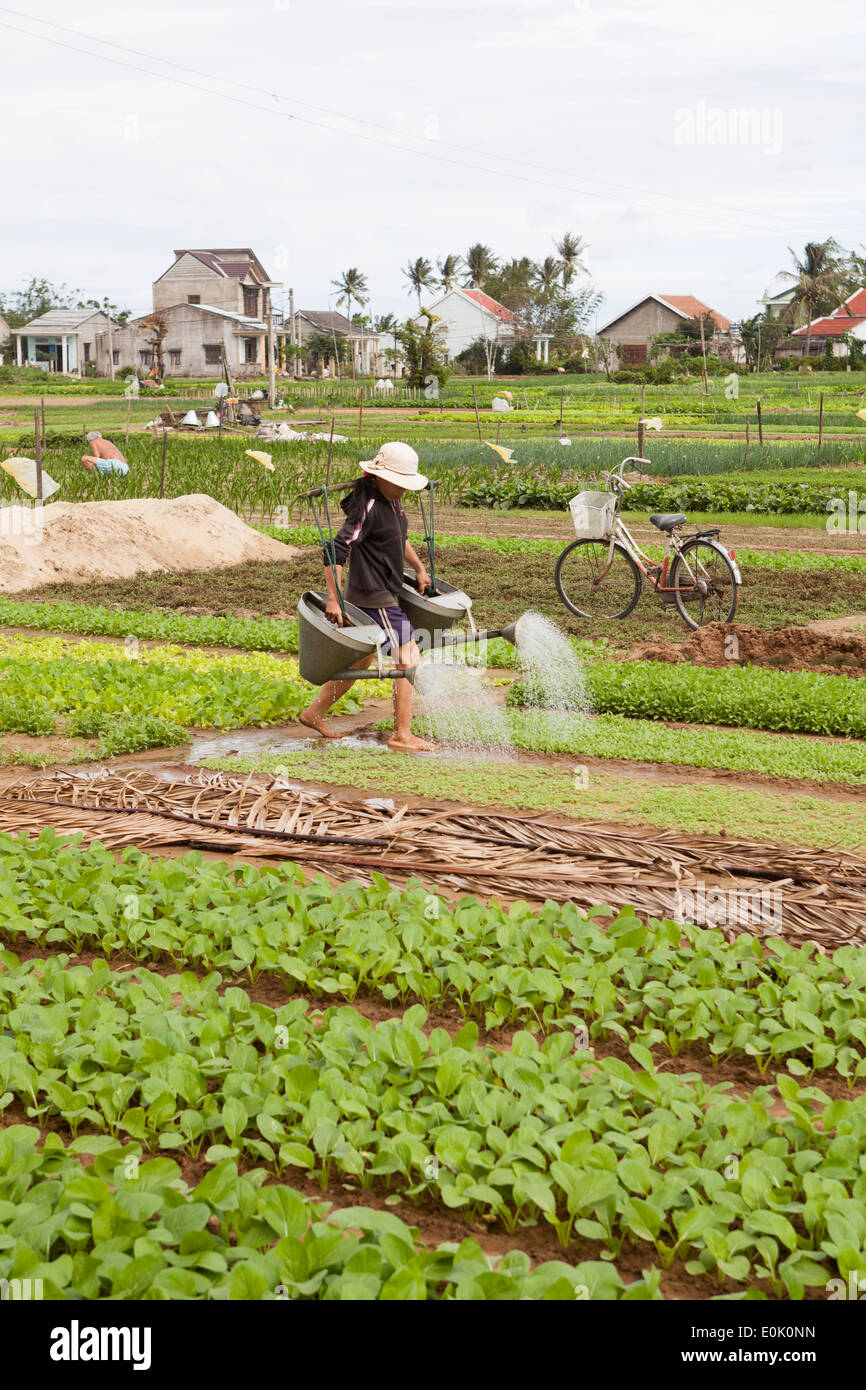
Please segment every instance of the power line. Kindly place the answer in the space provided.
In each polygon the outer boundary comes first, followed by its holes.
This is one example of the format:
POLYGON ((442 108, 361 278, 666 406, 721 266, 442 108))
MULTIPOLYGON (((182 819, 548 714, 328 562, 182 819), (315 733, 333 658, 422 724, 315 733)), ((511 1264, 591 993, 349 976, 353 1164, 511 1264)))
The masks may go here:
MULTIPOLYGON (((125 68, 214 97, 247 107, 265 114, 274 115, 335 134, 344 135, 393 150, 479 172, 585 197, 590 197, 655 213, 670 212, 675 209, 645 204, 612 195, 552 182, 505 170, 500 170, 437 154, 433 151, 399 144, 357 131, 337 128, 323 122, 254 102, 135 64, 124 60, 66 43, 49 35, 40 34, 0 20, 0 26, 39 41, 49 43, 60 48, 125 68)), ((208 80, 226 83, 248 90, 260 91, 249 85, 191 68, 105 40, 44 20, 35 21, 92 41, 143 57, 149 61, 165 64, 208 80)), ((353 120, 393 134, 402 139, 408 138, 417 140, 421 138, 383 126, 305 103, 274 93, 274 101, 287 101, 325 112, 343 120, 353 120)), ((708 221, 719 220, 708 215, 680 205, 681 215, 708 221)), ((758 215, 735 209, 723 209, 719 207, 729 221, 731 215, 751 217, 757 219, 758 215)), ((0 11, 31 19, 29 15, 0 5, 0 11)), ((511 160, 531 168, 544 168, 519 160, 511 160)), ((748 226, 748 230, 759 230, 761 225, 759 221, 748 226)), ((508 160, 509 156, 489 155, 484 157, 508 160)), ((462 149, 470 148, 443 142, 451 148, 462 149)), ((659 194, 658 196, 671 199, 673 195, 659 194)), ((709 208, 714 205, 698 204, 709 208)))
MULTIPOLYGON (((75 36, 203 78, 261 94, 261 87, 217 74, 205 72, 160 56, 148 53, 51 21, 33 17, 9 7, 0 6, 0 11, 33 21, 75 36)), ((586 178, 576 175, 577 180, 624 191, 662 198, 677 205, 688 204, 739 216, 755 216, 750 210, 693 199, 685 199, 657 190, 647 190, 595 178, 586 178)), ((288 102, 306 109, 379 130, 403 139, 420 140, 426 138, 373 121, 277 93, 271 93, 275 100, 288 102)), ((437 140, 437 144, 464 152, 515 164, 544 173, 559 173, 559 171, 533 162, 454 142, 437 140)), ((787 219, 769 213, 770 218, 783 222, 787 219)), ((585 190, 588 196, 603 196, 592 194, 592 190, 585 190)), ((339 133, 354 134, 348 131, 339 133)))

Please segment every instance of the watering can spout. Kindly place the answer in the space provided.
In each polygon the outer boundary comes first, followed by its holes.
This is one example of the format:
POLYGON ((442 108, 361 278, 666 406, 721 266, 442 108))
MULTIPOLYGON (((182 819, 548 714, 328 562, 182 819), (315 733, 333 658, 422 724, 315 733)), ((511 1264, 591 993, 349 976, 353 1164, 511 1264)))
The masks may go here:
POLYGON ((517 630, 520 622, 519 618, 502 628, 499 635, 511 645, 516 647, 517 641, 517 630))

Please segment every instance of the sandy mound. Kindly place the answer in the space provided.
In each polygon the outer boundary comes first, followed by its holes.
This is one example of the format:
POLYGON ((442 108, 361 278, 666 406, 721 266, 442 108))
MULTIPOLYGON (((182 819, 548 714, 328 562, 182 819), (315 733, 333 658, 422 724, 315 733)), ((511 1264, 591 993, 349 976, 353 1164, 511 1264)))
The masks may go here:
POLYGON ((197 494, 171 499, 134 499, 73 504, 60 502, 46 505, 40 514, 29 508, 16 506, 0 511, 0 592, 17 592, 53 583, 125 578, 144 572, 199 570, 225 568, 248 561, 278 561, 290 559, 300 552, 250 528, 233 512, 206 495, 197 494))

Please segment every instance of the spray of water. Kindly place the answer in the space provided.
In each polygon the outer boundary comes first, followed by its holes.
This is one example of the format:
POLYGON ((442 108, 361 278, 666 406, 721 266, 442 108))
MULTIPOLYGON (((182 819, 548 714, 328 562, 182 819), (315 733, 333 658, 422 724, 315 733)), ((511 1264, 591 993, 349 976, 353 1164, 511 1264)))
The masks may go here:
POLYGON ((583 669, 568 639, 552 621, 540 613, 530 610, 522 615, 517 624, 516 637, 524 673, 525 703, 530 706, 582 715, 589 713, 590 705, 583 669))
POLYGON ((498 760, 513 758, 514 754, 506 715, 492 691, 484 683, 484 663, 479 664, 459 646, 429 654, 422 663, 416 678, 416 689, 419 699, 418 717, 422 736, 447 745, 460 757, 482 752, 498 760))

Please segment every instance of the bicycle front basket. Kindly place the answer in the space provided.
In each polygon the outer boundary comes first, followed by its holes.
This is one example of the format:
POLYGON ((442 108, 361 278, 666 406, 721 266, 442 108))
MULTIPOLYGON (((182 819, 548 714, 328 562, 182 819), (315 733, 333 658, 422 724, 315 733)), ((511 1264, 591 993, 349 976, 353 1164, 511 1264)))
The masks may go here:
POLYGON ((617 499, 615 493, 591 491, 583 491, 570 500, 569 504, 576 533, 577 539, 606 539, 610 534, 613 524, 617 499))

